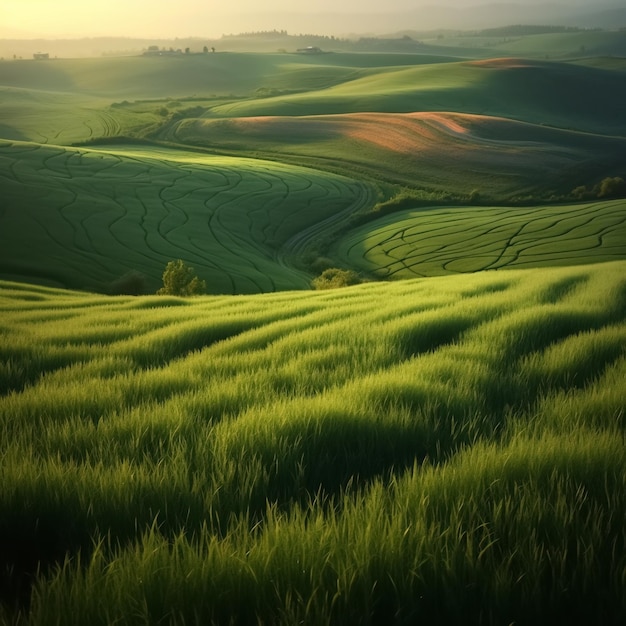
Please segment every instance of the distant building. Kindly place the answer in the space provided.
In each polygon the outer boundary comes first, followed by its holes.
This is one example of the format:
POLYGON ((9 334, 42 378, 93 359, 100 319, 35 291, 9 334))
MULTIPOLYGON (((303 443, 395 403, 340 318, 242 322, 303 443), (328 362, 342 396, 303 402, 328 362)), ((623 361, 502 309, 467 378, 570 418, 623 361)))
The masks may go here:
POLYGON ((150 45, 147 50, 143 52, 143 56, 168 56, 183 55, 183 50, 179 49, 174 50, 171 46, 168 50, 164 49, 159 49, 159 47, 155 45, 150 45))
POLYGON ((49 53, 35 53, 32 57, 36 60, 49 60, 49 53))

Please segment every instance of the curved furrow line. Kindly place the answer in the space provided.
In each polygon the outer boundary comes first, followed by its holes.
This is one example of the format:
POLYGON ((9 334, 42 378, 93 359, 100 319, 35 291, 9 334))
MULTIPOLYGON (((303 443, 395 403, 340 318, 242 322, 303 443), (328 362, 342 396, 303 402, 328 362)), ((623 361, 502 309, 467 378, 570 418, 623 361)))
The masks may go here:
POLYGON ((406 270, 417 276, 423 276, 413 269, 414 264, 407 263, 407 259, 403 259, 384 267, 387 271, 387 276, 392 277, 397 274, 402 270, 406 270), (399 265, 396 270, 391 268, 395 265, 399 265))
POLYGON ((56 174, 55 177, 62 177, 69 180, 72 177, 67 164, 68 156, 68 151, 64 149, 59 149, 57 150, 52 150, 50 155, 44 157, 42 161, 42 165, 38 172, 42 172, 46 170, 50 173, 56 174), (60 166, 57 166, 57 162, 58 158, 62 160, 63 171, 61 171, 60 166))
POLYGON ((288 191, 278 199, 273 195, 268 194, 264 197, 260 197, 260 201, 256 207, 245 214, 248 222, 248 228, 251 238, 251 244, 264 254, 267 254, 267 248, 268 242, 277 242, 276 238, 277 230, 281 225, 284 219, 283 215, 293 216, 297 212, 289 211, 289 207, 284 207, 285 201, 289 195, 288 191), (277 214, 276 218, 272 219, 273 213, 277 214))
MULTIPOLYGON (((215 214, 212 214, 207 222, 207 227, 213 239, 217 245, 227 251, 228 250, 216 235, 212 223, 215 214)), ((222 273, 227 279, 231 286, 231 293, 236 293, 236 289, 234 280, 230 273, 224 270, 224 268, 220 265, 218 266, 222 273)))
MULTIPOLYGON (((582 234, 576 237, 570 237, 567 241, 571 243, 567 252, 568 255, 574 252, 582 252, 589 251, 603 247, 603 237, 611 231, 612 226, 606 226, 595 232, 582 234), (594 239, 593 245, 586 244, 582 245, 584 241, 590 238, 594 239), (577 243, 581 247, 575 247, 577 243)), ((532 258, 544 257, 549 259, 555 257, 562 258, 571 258, 574 263, 578 257, 572 256, 563 257, 561 253, 557 250, 552 250, 545 252, 532 252, 533 249, 539 249, 547 245, 547 241, 536 241, 534 242, 529 242, 528 245, 520 247, 514 263, 516 265, 529 262, 519 262, 520 258, 525 255, 532 258)), ((568 232, 573 233, 575 229, 572 229, 568 232)))
MULTIPOLYGON (((72 250, 72 254, 63 253, 63 265, 73 269, 78 274, 85 274, 86 265, 85 260, 97 264, 101 269, 108 270, 107 266, 103 264, 99 259, 100 254, 95 257, 93 251, 77 249, 79 250, 72 250), (74 257, 78 257, 76 261, 74 257)), ((67 251, 67 241, 58 238, 48 227, 48 225, 43 222, 36 216, 31 216, 31 219, 38 224, 50 240, 56 244, 60 250, 67 251)))
POLYGON ((49 143, 49 138, 38 131, 37 131, 33 134, 40 137, 40 141, 37 142, 44 145, 45 145, 49 143))
POLYGON ((142 233, 141 237, 145 246, 146 250, 160 256, 158 249, 153 247, 152 243, 149 240, 150 234, 148 230, 145 225, 148 214, 148 208, 140 197, 137 197, 139 203, 143 209, 143 212, 138 215, 137 225, 142 233))
POLYGON ((165 194, 170 192, 174 192, 179 185, 181 180, 185 180, 192 175, 186 171, 183 175, 175 177, 171 183, 162 187, 158 191, 158 197, 161 202, 163 211, 163 217, 157 222, 157 232, 165 239, 167 239, 167 235, 175 229, 187 223, 189 219, 186 211, 182 211, 177 204, 177 202, 189 196, 192 192, 188 191, 183 194, 179 193, 177 197, 166 199, 165 194), (168 220, 172 221, 174 211, 177 214, 176 225, 171 227, 166 230, 164 225, 168 220), (181 224, 181 214, 183 218, 181 224))
POLYGON ((276 284, 271 274, 267 274, 261 270, 257 264, 250 258, 246 257, 249 266, 253 267, 259 277, 260 276, 267 282, 264 284, 257 279, 255 275, 249 273, 235 272, 233 276, 237 277, 238 276, 245 281, 248 281, 256 287, 257 291, 261 293, 271 291, 276 291, 276 284))
POLYGON ((189 220, 187 212, 181 210, 175 202, 169 202, 167 201, 163 203, 164 214, 157 224, 157 233, 165 240, 170 241, 171 234, 186 224, 189 220))
POLYGON ((87 128, 88 132, 87 138, 93 138, 94 134, 94 131, 92 126, 85 120, 83 120, 81 124, 87 128))
MULTIPOLYGON (((124 161, 120 155, 110 152, 100 152, 100 159, 99 159, 103 166, 97 173, 98 176, 103 173, 107 173, 115 168, 120 166, 124 161)), ((97 149, 82 153, 92 161, 94 154, 98 153, 97 149)))
POLYGON ((546 246, 546 242, 539 242, 535 244, 531 244, 521 249, 519 255, 520 257, 527 253, 530 258, 539 258, 543 257, 548 258, 570 258, 574 260, 576 257, 572 256, 562 257, 561 255, 565 253, 569 255, 575 252, 579 253, 593 250, 602 246, 602 236, 599 232, 594 235, 587 235, 579 237, 574 237, 568 240, 569 245, 567 251, 561 252, 557 250, 551 250, 546 252, 532 251, 534 249, 539 249, 546 246), (594 241, 593 245, 584 242, 591 237, 594 241))
POLYGON ((77 253, 106 271, 109 267, 101 261, 101 255, 97 254, 90 234, 84 224, 89 215, 77 220, 73 220, 66 216, 66 212, 72 210, 73 206, 82 213, 84 212, 84 207, 78 200, 78 195, 72 189, 67 189, 74 197, 72 201, 62 206, 57 207, 57 212, 60 216, 67 224, 72 234, 73 241, 72 252, 77 253))
MULTIPOLYGON (((223 209, 224 205, 221 205, 215 212, 213 217, 219 228, 230 241, 234 244, 235 248, 227 248, 230 250, 238 248, 248 250, 252 247, 250 244, 250 237, 246 237, 233 230, 227 225, 224 224, 223 217, 224 211, 223 209)), ((231 204, 232 201, 228 203, 231 204)))
POLYGON ((175 197, 170 197, 166 198, 165 195, 176 191, 177 187, 181 186, 181 182, 192 177, 191 172, 183 171, 179 174, 175 174, 172 179, 172 180, 162 186, 158 191, 158 195, 163 203, 176 201, 188 195, 191 192, 187 191, 180 193, 175 197))
MULTIPOLYGON (((142 226, 142 212, 138 210, 136 219, 129 213, 128 208, 115 198, 116 205, 120 208, 122 215, 114 221, 110 229, 111 236, 123 249, 130 249, 133 253, 141 256, 152 262, 162 262, 163 255, 151 248, 147 241, 147 233, 142 226), (132 239, 133 243, 131 248, 129 248, 129 243, 126 238, 122 238, 115 234, 115 226, 121 224, 123 231, 127 230, 124 226, 124 221, 128 221, 130 226, 136 226, 141 233, 145 246, 143 250, 134 243, 134 236, 132 239)), ((142 207, 144 214, 146 209, 141 199, 135 191, 134 198, 136 208, 142 207)))
POLYGON ((322 220, 298 233, 285 242, 277 257, 280 263, 287 266, 287 256, 302 256, 307 245, 321 236, 326 232, 331 230, 339 223, 345 219, 350 215, 374 204, 374 193, 372 188, 365 184, 360 187, 361 193, 351 204, 341 211, 334 215, 322 220))
MULTIPOLYGON (((567 228, 558 232, 558 234, 551 235, 548 239, 555 238, 561 239, 570 234, 590 224, 595 221, 596 217, 592 215, 587 217, 583 222, 579 222, 570 226, 566 223, 573 220, 565 218, 563 218, 557 222, 557 226, 561 224, 567 228)), ((545 241, 541 243, 545 243, 545 241)))
POLYGON ((523 231, 523 226, 520 226, 516 232, 510 237, 502 243, 502 247, 501 251, 491 264, 484 267, 485 270, 493 268, 504 256, 508 249, 512 244, 512 240, 523 231))

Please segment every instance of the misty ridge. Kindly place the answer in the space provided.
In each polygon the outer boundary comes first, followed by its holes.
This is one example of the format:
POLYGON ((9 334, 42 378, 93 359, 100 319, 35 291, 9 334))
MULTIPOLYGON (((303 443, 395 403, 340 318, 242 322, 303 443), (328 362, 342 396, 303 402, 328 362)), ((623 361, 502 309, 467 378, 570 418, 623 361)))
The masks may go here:
MULTIPOLYGON (((509 3, 476 3, 470 6, 449 6, 431 5, 396 11, 367 12, 357 13, 340 11, 332 12, 318 12, 307 14, 307 23, 314 32, 321 32, 343 36, 348 36, 358 33, 369 33, 379 35, 409 28, 419 31, 442 29, 462 30, 497 27, 512 24, 532 24, 563 25, 584 28, 614 28, 618 25, 626 25, 626 7, 621 3, 600 1, 574 7, 558 3, 535 4, 509 3)), ((262 27, 268 27, 279 22, 296 22, 301 15, 295 12, 291 14, 279 13, 249 14, 245 19, 246 30, 262 27)), ((290 26, 290 30, 299 31, 290 26)))
MULTIPOLYGON (((170 37, 148 38, 138 31, 136 37, 104 36, 75 38, 69 37, 48 38, 31 36, 11 28, 0 26, 0 57, 10 58, 14 55, 30 58, 34 50, 47 49, 52 56, 69 57, 84 57, 111 54, 137 54, 151 45, 199 50, 206 44, 237 51, 237 45, 232 38, 240 33, 279 33, 285 37, 288 32, 292 39, 317 37, 330 40, 335 48, 340 42, 345 45, 364 37, 398 38, 408 34, 413 37, 432 35, 433 31, 446 32, 458 31, 470 35, 475 31, 518 25, 536 25, 577 29, 602 29, 613 30, 626 28, 626 7, 617 2, 602 2, 586 3, 573 7, 558 3, 537 4, 507 3, 478 3, 471 6, 426 6, 381 12, 316 11, 312 10, 283 12, 259 11, 221 20, 223 27, 221 36, 207 34, 208 37, 188 36, 183 32, 171 33, 170 37)), ((211 33, 214 24, 207 24, 207 33, 211 33)))

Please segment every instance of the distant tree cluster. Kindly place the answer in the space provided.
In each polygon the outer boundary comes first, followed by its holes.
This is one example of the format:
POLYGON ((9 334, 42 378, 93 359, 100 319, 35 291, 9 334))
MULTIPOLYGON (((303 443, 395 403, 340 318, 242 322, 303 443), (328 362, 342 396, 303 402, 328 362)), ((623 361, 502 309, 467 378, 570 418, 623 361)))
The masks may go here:
POLYGON ((599 183, 592 187, 580 186, 576 188, 572 191, 572 196, 577 199, 583 200, 587 199, 604 198, 617 198, 626 197, 626 181, 620 177, 606 177, 599 183))
POLYGON ((478 36, 520 36, 544 34, 578 32, 582 30, 578 27, 574 27, 547 25, 508 25, 510 26, 499 27, 480 30, 475 34, 478 36))
POLYGON ((271 30, 269 31, 262 31, 244 32, 236 34, 226 34, 222 35, 222 39, 237 38, 244 38, 273 39, 277 38, 304 39, 316 42, 331 42, 340 41, 347 42, 350 40, 337 38, 333 35, 323 35, 307 33, 300 33, 296 35, 291 35, 285 30, 271 30))
POLYGON ((275 30, 259 31, 245 32, 234 34, 223 35, 222 38, 250 38, 254 37, 261 38, 281 36, 282 37, 288 37, 289 35, 286 30, 275 30))

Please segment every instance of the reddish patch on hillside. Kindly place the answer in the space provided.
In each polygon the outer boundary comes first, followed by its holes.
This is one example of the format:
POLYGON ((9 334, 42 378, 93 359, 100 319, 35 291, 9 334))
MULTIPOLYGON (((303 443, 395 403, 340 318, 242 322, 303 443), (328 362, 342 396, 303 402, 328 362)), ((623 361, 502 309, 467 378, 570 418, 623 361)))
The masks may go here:
POLYGON ((423 167, 448 169, 453 166, 466 169, 510 167, 516 169, 535 166, 539 161, 536 150, 527 145, 528 141, 517 127, 518 123, 496 117, 452 112, 416 112, 402 114, 380 113, 361 113, 295 117, 279 116, 252 117, 223 120, 200 121, 207 127, 193 129, 196 134, 205 134, 213 140, 224 145, 253 141, 258 145, 287 148, 293 145, 297 153, 313 143, 323 147, 324 142, 342 142, 346 159, 367 162, 380 160, 382 166, 388 154, 390 163, 399 156, 406 167, 423 167), (512 132, 514 136, 507 140, 498 138, 512 132))
POLYGON ((234 138, 244 136, 268 143, 298 144, 304 141, 320 141, 338 139, 349 139, 364 145, 368 144, 383 150, 401 154, 413 154, 434 150, 439 152, 451 149, 460 150, 464 144, 467 148, 479 139, 474 132, 486 121, 483 116, 446 112, 417 112, 404 114, 374 113, 364 113, 295 117, 252 117, 208 122, 211 128, 234 138))
POLYGON ((434 145, 440 145, 449 141, 451 136, 458 138, 469 134, 468 116, 448 113, 421 112, 408 114, 377 114, 373 113, 349 115, 343 119, 342 130, 343 135, 356 140, 373 144, 381 148, 398 153, 412 153, 429 149, 434 145))

